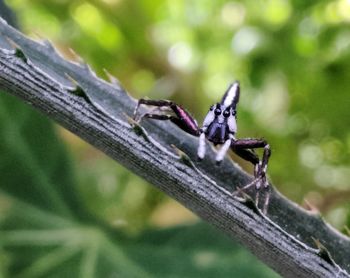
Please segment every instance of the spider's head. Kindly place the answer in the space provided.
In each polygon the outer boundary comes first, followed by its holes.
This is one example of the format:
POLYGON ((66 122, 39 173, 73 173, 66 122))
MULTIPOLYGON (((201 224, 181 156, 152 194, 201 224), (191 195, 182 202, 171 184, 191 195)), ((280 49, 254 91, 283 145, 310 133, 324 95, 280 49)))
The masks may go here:
POLYGON ((239 84, 240 83, 236 82, 231 84, 225 93, 220 103, 211 106, 208 113, 205 118, 203 124, 202 128, 206 135, 207 139, 215 144, 221 144, 228 139, 230 134, 234 135, 237 131, 236 118, 236 107, 239 100, 239 84))

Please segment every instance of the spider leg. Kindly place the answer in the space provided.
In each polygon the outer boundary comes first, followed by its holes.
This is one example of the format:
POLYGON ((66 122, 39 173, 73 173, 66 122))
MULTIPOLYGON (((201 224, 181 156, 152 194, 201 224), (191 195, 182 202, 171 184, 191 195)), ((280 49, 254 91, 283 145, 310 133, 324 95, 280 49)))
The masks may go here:
POLYGON ((195 136, 199 136, 200 132, 197 123, 193 117, 185 110, 180 106, 171 101, 165 100, 152 100, 140 99, 134 111, 134 116, 133 116, 136 121, 140 121, 143 117, 160 120, 169 120, 186 132, 191 134, 195 136), (139 107, 143 104, 146 105, 159 107, 160 109, 166 107, 172 110, 175 115, 166 115, 150 113, 146 113, 140 116, 138 114, 139 107))
MULTIPOLYGON (((250 162, 254 165, 254 169, 258 169, 257 168, 258 163, 259 165, 259 158, 255 152, 250 149, 244 149, 232 148, 233 151, 239 156, 245 160, 250 162)), ((255 179, 250 183, 241 188, 240 190, 246 190, 255 185, 256 185, 257 179, 256 175, 257 171, 255 170, 254 171, 254 175, 255 179)))
POLYGON ((256 186, 258 190, 261 186, 268 187, 268 182, 266 178, 266 175, 269 158, 271 154, 270 146, 266 141, 262 139, 257 139, 248 138, 244 139, 239 139, 232 141, 231 148, 232 150, 244 159, 250 162, 254 165, 254 174, 256 179, 258 179, 256 186), (256 155, 251 149, 262 148, 264 149, 262 158, 260 161, 256 155), (247 150, 248 148, 251 152, 242 152, 242 150, 247 150))
POLYGON ((197 155, 200 161, 201 160, 204 158, 206 150, 206 144, 205 146, 206 139, 204 131, 202 129, 200 130, 199 143, 197 153, 197 155))
POLYGON ((266 175, 269 158, 271 154, 270 146, 265 140, 259 139, 254 139, 249 138, 243 139, 234 140, 231 145, 231 149, 238 155, 242 158, 250 162, 254 165, 254 181, 247 185, 240 190, 245 190, 249 188, 255 184, 257 190, 256 195, 256 204, 258 205, 259 201, 260 189, 262 187, 268 190, 265 197, 263 212, 266 213, 269 202, 270 192, 266 175), (264 148, 262 159, 260 161, 258 156, 254 153, 253 149, 257 148, 264 148))
POLYGON ((221 163, 225 156, 225 155, 230 148, 231 146, 231 141, 235 140, 233 134, 229 134, 229 140, 228 138, 222 146, 221 149, 217 152, 216 159, 216 163, 219 164, 221 163))
POLYGON ((171 120, 176 117, 169 115, 154 114, 150 113, 146 113, 142 115, 142 118, 147 118, 159 120, 171 120))
MULTIPOLYGON (((147 112, 145 112, 141 114, 138 113, 134 114, 133 118, 136 122, 140 122, 142 118, 152 118, 151 114, 152 115, 164 115, 166 114, 161 114, 169 110, 167 107, 155 107, 155 108, 147 112)), ((155 116, 154 118, 156 118, 155 116)))
POLYGON ((270 187, 268 187, 266 188, 267 192, 265 198, 264 206, 263 209, 263 213, 266 214, 267 212, 267 210, 270 198, 271 192, 270 187))
POLYGON ((158 108, 165 107, 170 107, 170 103, 172 102, 165 100, 155 100, 139 99, 139 100, 136 107, 135 107, 133 115, 134 120, 139 121, 144 117, 147 113, 139 115, 139 109, 142 104, 146 105, 160 107, 158 108))
POLYGON ((255 198, 255 204, 258 208, 259 204, 260 194, 260 190, 257 190, 255 198))

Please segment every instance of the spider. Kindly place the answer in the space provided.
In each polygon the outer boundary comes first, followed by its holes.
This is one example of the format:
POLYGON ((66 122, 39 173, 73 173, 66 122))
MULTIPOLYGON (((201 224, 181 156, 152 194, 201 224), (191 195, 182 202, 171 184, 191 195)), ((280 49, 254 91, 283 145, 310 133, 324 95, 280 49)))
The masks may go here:
MULTIPOLYGON (((263 139, 248 138, 236 139, 237 125, 236 121, 237 117, 237 105, 239 101, 240 93, 240 86, 238 80, 228 87, 220 102, 212 105, 204 119, 202 127, 200 129, 195 119, 184 109, 170 100, 156 100, 140 99, 134 111, 134 119, 137 123, 143 118, 147 118, 159 120, 169 120, 186 132, 200 138, 197 154, 200 161, 204 158, 206 151, 206 139, 215 145, 222 145, 216 155, 216 163, 219 164, 224 158, 229 149, 245 160, 248 161, 254 165, 254 180, 250 183, 233 193, 234 195, 255 185, 256 191, 256 204, 258 207, 259 197, 259 190, 262 188, 268 189, 269 186, 266 175, 268 163, 271 152, 269 144, 263 139), (142 114, 137 113, 141 104, 156 107, 149 112, 142 114), (259 148, 263 148, 263 152, 261 160, 253 150, 259 148)), ((266 214, 269 198, 269 190, 265 200, 263 211, 266 214)))

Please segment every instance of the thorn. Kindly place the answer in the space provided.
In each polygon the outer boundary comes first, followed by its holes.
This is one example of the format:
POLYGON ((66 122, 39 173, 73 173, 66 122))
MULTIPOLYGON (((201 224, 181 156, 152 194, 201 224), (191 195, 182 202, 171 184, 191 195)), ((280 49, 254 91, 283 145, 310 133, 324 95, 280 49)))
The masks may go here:
POLYGON ((36 39, 43 40, 44 40, 44 38, 41 34, 36 31, 33 31, 33 34, 38 38, 36 39))
POLYGON ((108 71, 108 70, 104 68, 103 70, 108 78, 110 83, 113 85, 119 86, 118 87, 119 89, 121 86, 121 84, 119 80, 109 72, 108 71))
POLYGON ((179 157, 183 156, 187 156, 187 154, 177 147, 175 146, 177 145, 171 144, 171 146, 179 156, 179 157))
MULTIPOLYGON (((73 83, 73 88, 69 91, 75 92, 73 91, 77 91, 79 90, 83 92, 85 96, 85 92, 84 91, 77 80, 76 80, 71 76, 67 73, 64 73, 64 74, 69 80, 69 81, 73 83)), ((79 93, 78 95, 80 95, 79 93)))
POLYGON ((240 194, 241 192, 243 199, 244 197, 244 203, 248 208, 252 209, 255 213, 259 214, 260 212, 258 206, 257 206, 255 201, 251 198, 252 197, 243 191, 240 191, 240 194))
POLYGON ((349 237, 350 235, 350 230, 348 226, 344 226, 345 231, 348 235, 349 237))
POLYGON ((45 47, 52 51, 56 52, 56 51, 52 43, 47 39, 43 39, 42 41, 41 39, 41 44, 45 47))
POLYGON ((125 113, 123 113, 126 118, 128 122, 131 126, 135 126, 135 125, 139 126, 139 121, 136 120, 132 117, 131 117, 125 113))
POLYGON ((310 202, 306 199, 303 200, 303 205, 305 209, 314 214, 320 214, 320 213, 317 207, 310 202))
POLYGON ((90 68, 88 64, 84 61, 79 65, 86 71, 90 71, 90 68))
POLYGON ((318 249, 318 255, 326 261, 332 265, 336 265, 331 255, 327 249, 320 241, 320 240, 313 237, 312 236, 313 241, 314 241, 316 246, 318 249))
POLYGON ((75 87, 78 87, 79 85, 78 81, 77 81, 71 76, 67 73, 65 71, 64 75, 70 80, 68 81, 71 81, 75 87))
POLYGON ((142 136, 147 142, 151 142, 151 140, 149 138, 147 133, 143 127, 138 123, 140 122, 134 121, 136 120, 125 113, 123 113, 123 114, 126 118, 131 127, 138 136, 142 136))
POLYGON ((87 63, 83 61, 84 62, 80 63, 80 65, 83 69, 83 70, 94 77, 97 77, 96 73, 92 70, 92 69, 87 63))
POLYGON ((92 103, 90 99, 84 90, 75 79, 68 74, 66 73, 64 73, 67 78, 73 83, 73 87, 72 88, 68 88, 68 91, 77 96, 84 98, 85 100, 86 101, 91 104, 92 103))
POLYGON ((184 152, 178 148, 173 144, 171 144, 171 146, 175 151, 176 153, 179 157, 182 162, 186 165, 192 168, 195 168, 193 163, 189 156, 184 152))
POLYGON ((68 48, 68 50, 72 56, 72 59, 80 64, 84 63, 84 62, 83 58, 76 53, 72 48, 68 48))
POLYGON ((7 37, 6 38, 8 42, 15 51, 15 56, 19 58, 25 62, 26 64, 28 61, 28 60, 25 54, 19 45, 14 41, 11 38, 7 37))

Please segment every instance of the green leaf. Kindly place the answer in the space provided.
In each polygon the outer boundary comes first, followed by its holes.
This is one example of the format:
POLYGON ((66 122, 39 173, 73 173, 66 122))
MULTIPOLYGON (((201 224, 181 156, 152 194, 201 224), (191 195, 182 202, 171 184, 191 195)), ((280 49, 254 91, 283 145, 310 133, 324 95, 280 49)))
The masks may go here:
POLYGON ((70 161, 67 157, 63 146, 55 134, 52 124, 36 112, 34 112, 24 105, 19 103, 10 96, 2 94, 0 100, 0 154, 1 152, 0 165, 1 176, 0 178, 1 190, 11 196, 13 201, 26 203, 38 207, 48 212, 53 212, 58 215, 73 219, 73 214, 78 215, 81 210, 74 188, 74 181, 72 177, 70 161))
POLYGON ((251 277, 280 277, 264 265, 257 261, 249 252, 230 240, 207 224, 200 223, 196 225, 179 227, 157 231, 150 231, 143 234, 136 243, 132 243, 128 248, 128 253, 145 269, 155 277, 251 277))

